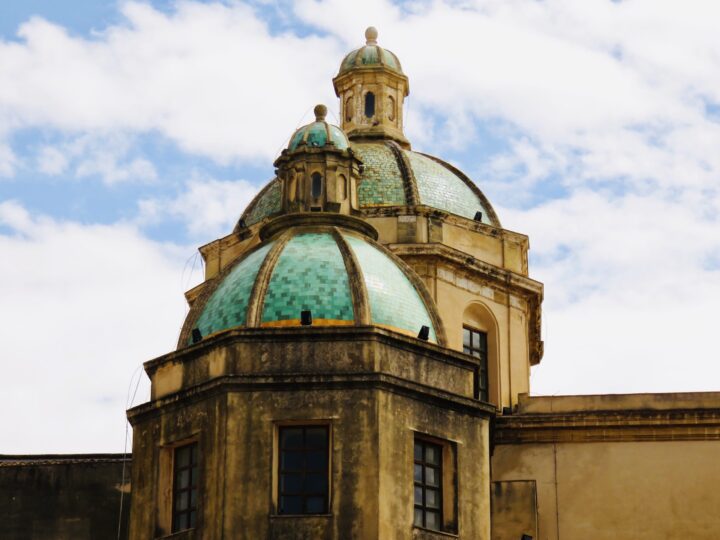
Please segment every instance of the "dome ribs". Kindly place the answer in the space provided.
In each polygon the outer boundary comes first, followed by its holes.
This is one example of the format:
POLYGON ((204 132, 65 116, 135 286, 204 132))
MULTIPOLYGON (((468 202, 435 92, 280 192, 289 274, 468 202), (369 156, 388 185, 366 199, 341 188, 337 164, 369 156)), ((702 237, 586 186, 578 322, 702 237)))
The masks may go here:
POLYGON ((273 271, 280 255, 289 241, 294 235, 294 230, 287 230, 278 237, 273 246, 266 256, 257 274, 252 290, 248 304, 247 322, 246 327, 260 327, 263 313, 264 299, 273 271))
POLYGON ((332 227, 332 234, 343 257, 349 279, 350 290, 353 300, 353 306, 355 321, 355 325, 368 325, 372 324, 368 294, 365 284, 364 277, 361 267, 354 253, 337 227, 332 227))
POLYGON ((391 149, 396 159, 402 175, 406 199, 407 206, 416 206, 420 204, 420 198, 416 180, 411 166, 400 145, 393 141, 387 140, 385 143, 387 147, 391 149))

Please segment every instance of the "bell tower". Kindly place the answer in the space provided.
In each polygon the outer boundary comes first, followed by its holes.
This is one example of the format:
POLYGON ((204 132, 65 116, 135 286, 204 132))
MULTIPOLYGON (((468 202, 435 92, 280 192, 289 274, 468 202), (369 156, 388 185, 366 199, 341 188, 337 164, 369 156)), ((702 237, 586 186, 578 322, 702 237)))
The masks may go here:
POLYGON ((340 98, 342 122, 341 126, 351 140, 384 139, 393 139, 407 149, 411 145, 403 133, 403 100, 409 93, 409 84, 407 76, 402 72, 400 62, 395 54, 377 45, 378 32, 374 27, 370 27, 365 31, 366 45, 348 54, 343 61, 339 73, 333 80, 336 95, 340 98))

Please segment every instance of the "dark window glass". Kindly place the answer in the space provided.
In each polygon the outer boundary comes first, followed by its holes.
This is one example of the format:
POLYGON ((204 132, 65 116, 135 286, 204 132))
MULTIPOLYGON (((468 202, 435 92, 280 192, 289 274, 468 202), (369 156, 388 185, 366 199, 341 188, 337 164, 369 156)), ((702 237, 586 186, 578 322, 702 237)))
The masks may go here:
POLYGON ((375 113, 375 95, 371 92, 367 92, 365 96, 365 116, 369 118, 373 117, 375 113))
POLYGON ((415 439, 414 446, 414 525, 436 530, 442 529, 442 447, 420 439, 415 439))
POLYGON ((488 389, 487 333, 476 330, 467 327, 463 327, 463 352, 473 356, 480 360, 480 365, 476 380, 476 390, 477 398, 483 401, 488 401, 489 398, 488 389))
POLYGON ((328 512, 328 441, 329 431, 327 426, 294 426, 280 428, 279 491, 279 514, 323 514, 328 512))
POLYGON ((312 174, 311 179, 311 196, 314 198, 319 198, 322 193, 322 175, 316 172, 312 174))
POLYGON ((176 448, 174 454, 173 499, 173 533, 196 526, 199 477, 198 472, 198 443, 193 443, 176 448))

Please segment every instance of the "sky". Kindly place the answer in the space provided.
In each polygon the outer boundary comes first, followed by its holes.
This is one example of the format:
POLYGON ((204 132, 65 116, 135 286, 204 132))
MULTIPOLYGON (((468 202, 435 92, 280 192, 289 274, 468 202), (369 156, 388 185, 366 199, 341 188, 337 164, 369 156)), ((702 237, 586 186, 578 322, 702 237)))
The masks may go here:
POLYGON ((249 201, 273 175, 272 164, 295 128, 311 120, 315 103, 326 103, 334 120, 340 108, 330 83, 345 53, 362 45, 365 26, 377 26, 380 44, 398 54, 410 79, 405 130, 415 149, 443 157, 469 174, 492 202, 504 227, 530 236, 530 276, 546 284, 543 311, 544 360, 531 374, 532 394, 720 391, 720 357, 716 343, 720 282, 720 3, 714 1, 502 0, 389 1, 305 0, 189 1, 9 0, 0 3, 0 367, 1 453, 120 452, 125 448, 125 408, 148 400, 149 384, 141 363, 174 349, 187 308, 182 293, 202 280, 203 267, 196 248, 229 232, 249 201))

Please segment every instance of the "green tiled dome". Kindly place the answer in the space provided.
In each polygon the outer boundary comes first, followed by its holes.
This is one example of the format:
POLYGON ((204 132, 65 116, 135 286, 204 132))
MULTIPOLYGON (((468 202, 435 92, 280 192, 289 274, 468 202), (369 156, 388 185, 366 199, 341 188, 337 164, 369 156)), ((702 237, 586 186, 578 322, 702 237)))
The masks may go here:
MULTIPOLYGON (((482 222, 495 226, 501 225, 491 205, 476 185, 462 173, 445 162, 427 155, 403 149, 391 142, 353 143, 351 148, 363 162, 363 171, 358 188, 358 199, 361 208, 414 206, 423 205, 473 220, 477 211, 482 212, 482 222)), ((279 181, 273 180, 264 191, 260 193, 250 205, 243 216, 247 224, 251 225, 280 211, 279 181)))
POLYGON ((291 151, 295 150, 302 145, 306 145, 310 147, 322 147, 327 145, 328 141, 337 148, 343 150, 347 149, 349 145, 348 139, 342 130, 338 127, 326 122, 314 122, 298 129, 291 138, 288 148, 291 151))
POLYGON ((325 228, 318 230, 292 229, 276 239, 262 245, 243 257, 218 279, 218 283, 195 303, 186 323, 186 329, 197 328, 204 337, 230 328, 249 326, 299 326, 302 311, 311 310, 314 325, 327 326, 374 324, 416 337, 423 325, 430 327, 430 341, 438 342, 429 307, 410 276, 389 252, 369 240, 354 233, 325 228), (364 298, 363 304, 369 306, 369 314, 356 303, 355 298, 364 298))
POLYGON ((367 41, 366 45, 349 53, 342 61, 339 72, 341 74, 350 70, 356 67, 362 67, 383 66, 402 74, 402 69, 398 57, 392 52, 377 45, 377 31, 372 26, 366 30, 366 37, 367 41))
POLYGON ((317 105, 314 110, 316 121, 300 128, 291 136, 288 151, 293 151, 302 146, 313 147, 323 147, 329 144, 341 150, 345 150, 350 146, 346 135, 340 128, 326 122, 325 119, 327 112, 327 108, 323 105, 317 105))

